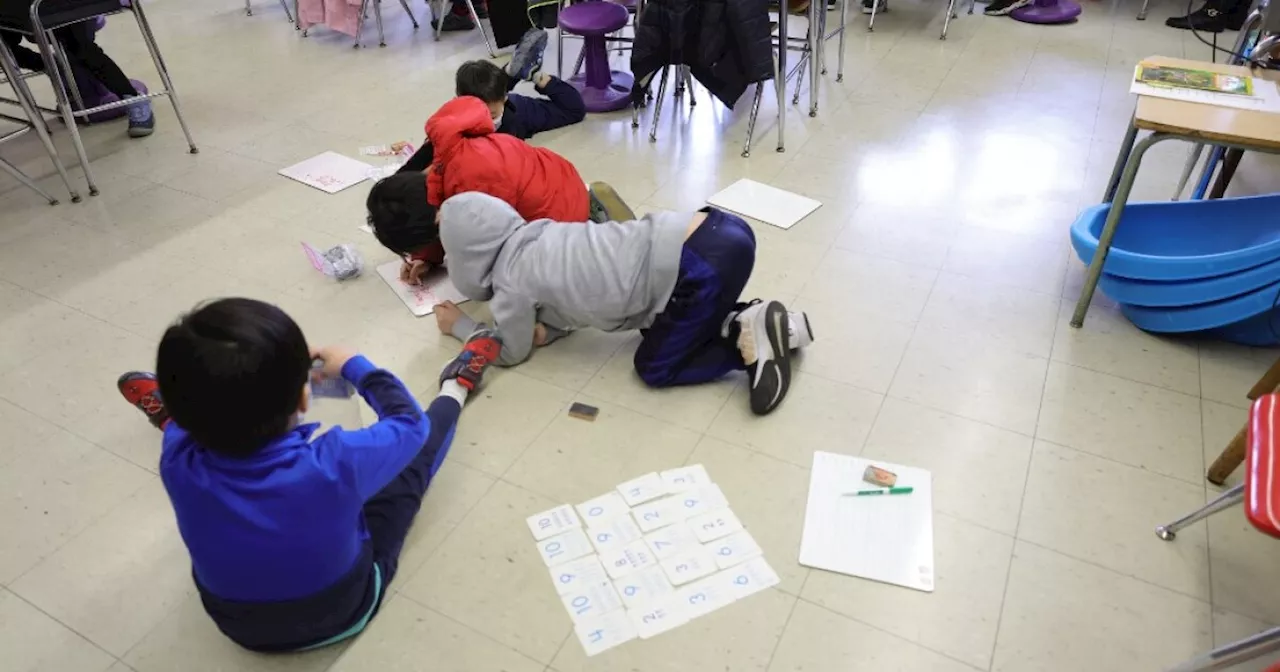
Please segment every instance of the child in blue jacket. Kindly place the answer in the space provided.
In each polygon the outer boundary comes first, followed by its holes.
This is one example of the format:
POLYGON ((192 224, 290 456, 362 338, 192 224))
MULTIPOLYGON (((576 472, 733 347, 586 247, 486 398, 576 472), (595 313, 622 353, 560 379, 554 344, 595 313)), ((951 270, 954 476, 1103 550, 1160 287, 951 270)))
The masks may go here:
POLYGON ((225 635, 247 649, 264 652, 305 650, 336 642, 360 632, 375 614, 395 574, 400 551, 429 484, 448 451, 464 400, 480 383, 484 370, 500 353, 501 343, 489 333, 477 333, 441 374, 441 391, 425 412, 398 378, 356 353, 336 348, 310 349, 299 327, 280 308, 254 300, 231 298, 201 306, 168 328, 159 345, 155 374, 132 372, 120 377, 119 388, 164 433, 159 469, 192 561, 193 578, 207 612, 225 635), (309 406, 313 359, 322 363, 322 375, 340 376, 350 382, 376 412, 379 420, 367 429, 335 428, 316 436, 317 425, 300 423, 309 406))

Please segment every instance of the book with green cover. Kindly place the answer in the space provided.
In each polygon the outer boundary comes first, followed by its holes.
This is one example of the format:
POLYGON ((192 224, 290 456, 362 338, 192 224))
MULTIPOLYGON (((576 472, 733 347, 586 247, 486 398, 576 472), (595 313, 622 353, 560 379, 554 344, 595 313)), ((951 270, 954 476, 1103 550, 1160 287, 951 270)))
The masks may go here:
POLYGON ((1144 84, 1169 88, 1184 88, 1236 95, 1253 96, 1254 92, 1252 78, 1178 67, 1154 65, 1139 63, 1136 74, 1136 80, 1144 84))

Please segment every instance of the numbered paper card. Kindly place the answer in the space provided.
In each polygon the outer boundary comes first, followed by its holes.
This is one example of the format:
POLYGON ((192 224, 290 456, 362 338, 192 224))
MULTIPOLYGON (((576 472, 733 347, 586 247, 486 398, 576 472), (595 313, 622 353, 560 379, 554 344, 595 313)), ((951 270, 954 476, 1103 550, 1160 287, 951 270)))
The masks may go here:
POLYGON ((604 614, 580 620, 575 624, 575 632, 582 645, 587 656, 593 656, 637 637, 636 628, 627 612, 623 610, 616 610, 604 614))
POLYGON ((642 531, 649 532, 683 520, 684 516, 680 506, 680 502, 675 497, 668 497, 634 507, 631 512, 635 521, 642 531))
POLYGON ((706 548, 711 551, 719 568, 725 569, 762 555, 762 550, 748 532, 741 531, 706 544, 706 548))
POLYGON ((661 477, 669 493, 676 493, 703 486, 710 485, 712 481, 702 464, 697 464, 661 472, 661 477))
POLYGON ((567 594, 579 589, 582 584, 596 584, 609 580, 607 575, 597 555, 587 555, 587 556, 552 567, 549 571, 557 591, 561 595, 567 594))
POLYGON ((747 562, 730 569, 721 571, 715 575, 714 580, 720 581, 729 586, 739 600, 743 598, 778 584, 781 579, 761 556, 747 562))
POLYGON ((617 550, 641 538, 641 532, 637 525, 628 517, 622 517, 597 527, 588 528, 588 537, 599 553, 603 554, 617 550))
POLYGON ((669 580, 677 586, 688 583, 709 575, 717 571, 718 567, 710 550, 699 547, 676 554, 660 563, 669 580))
POLYGON ((580 522, 573 508, 567 504, 529 517, 527 523, 536 540, 540 541, 552 536, 580 527, 580 522))
POLYGON ((627 610, 637 632, 642 639, 648 639, 687 622, 689 618, 679 604, 669 600, 668 603, 653 605, 641 610, 627 610))
POLYGON ((589 554, 593 552, 593 548, 586 535, 581 529, 574 529, 568 532, 549 538, 538 543, 538 549, 544 561, 550 568, 589 554))
POLYGON ((656 565, 658 562, 646 544, 640 539, 620 549, 601 555, 601 561, 610 578, 617 579, 624 577, 635 571, 656 565))
POLYGON ((666 486, 659 474, 655 473, 650 473, 619 485, 617 489, 627 504, 633 507, 643 503, 667 494, 666 486))
POLYGON ((579 585, 577 589, 560 597, 575 623, 579 623, 585 619, 592 618, 622 608, 623 603, 611 583, 607 581, 600 583, 579 585))
POLYGON ((696 536, 699 542, 705 543, 733 533, 743 529, 743 525, 735 515, 729 509, 725 508, 690 518, 687 523, 696 536))
POLYGON ((693 531, 686 523, 676 523, 675 524, 662 528, 645 535, 644 539, 659 560, 665 559, 677 553, 699 545, 699 541, 693 531))
POLYGON ((620 595, 628 609, 636 609, 663 600, 674 592, 674 588, 660 568, 655 566, 635 571, 624 577, 613 581, 613 585, 620 595))
POLYGON ((675 601, 680 604, 690 619, 693 619, 730 604, 737 598, 737 593, 727 584, 722 581, 715 581, 713 577, 709 577, 691 583, 677 590, 675 596, 675 601))
POLYGON ((583 520, 588 527, 601 525, 621 516, 625 516, 630 511, 626 502, 617 491, 610 492, 578 505, 577 510, 583 520))

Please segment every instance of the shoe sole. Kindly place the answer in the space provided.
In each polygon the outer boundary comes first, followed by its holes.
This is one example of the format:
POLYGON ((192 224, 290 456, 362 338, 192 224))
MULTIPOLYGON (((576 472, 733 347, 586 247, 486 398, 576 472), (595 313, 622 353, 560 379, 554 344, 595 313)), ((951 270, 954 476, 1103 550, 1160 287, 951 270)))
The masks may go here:
POLYGON ((807 313, 802 311, 803 320, 804 324, 803 324, 805 332, 807 333, 809 342, 812 343, 816 340, 815 339, 814 335, 807 313))
POLYGON ((750 392, 750 404, 752 412, 758 415, 768 414, 784 400, 789 389, 791 374, 791 352, 786 342, 789 331, 789 319, 786 309, 780 302, 772 301, 763 308, 763 316, 751 323, 756 350, 756 364, 751 368, 752 382, 750 392), (761 352, 761 346, 767 344, 768 351, 761 352))
POLYGON ((996 10, 997 11, 984 10, 983 14, 987 16, 1005 16, 1016 10, 1027 6, 1031 4, 1032 0, 1018 0, 1007 7, 996 10))
POLYGON ((154 132, 154 128, 130 128, 127 132, 128 137, 133 138, 141 138, 151 136, 154 132))
POLYGON ((593 210, 598 210, 607 218, 603 221, 634 221, 636 217, 634 213, 619 196, 612 186, 603 182, 592 182, 588 190, 593 203, 593 210))
POLYGON ((546 31, 538 29, 531 29, 524 34, 514 49, 511 60, 508 65, 519 63, 520 65, 511 76, 520 80, 526 79, 530 73, 526 71, 536 66, 540 55, 545 52, 548 42, 546 31))

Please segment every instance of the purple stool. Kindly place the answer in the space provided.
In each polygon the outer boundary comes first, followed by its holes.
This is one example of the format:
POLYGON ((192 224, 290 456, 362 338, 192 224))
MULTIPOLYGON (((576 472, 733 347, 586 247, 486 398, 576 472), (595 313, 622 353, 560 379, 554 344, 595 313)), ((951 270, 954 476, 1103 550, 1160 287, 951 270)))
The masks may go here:
POLYGON ((571 5, 560 11, 558 20, 560 30, 583 37, 584 74, 574 76, 567 81, 581 91, 587 111, 594 113, 609 112, 621 109, 628 104, 634 76, 629 72, 610 70, 605 36, 623 28, 629 20, 629 11, 619 3, 591 0, 571 5))
POLYGON ((1055 24, 1071 22, 1082 12, 1081 6, 1073 0, 1036 0, 1033 4, 1013 11, 1010 15, 1013 19, 1023 22, 1038 24, 1055 24))

